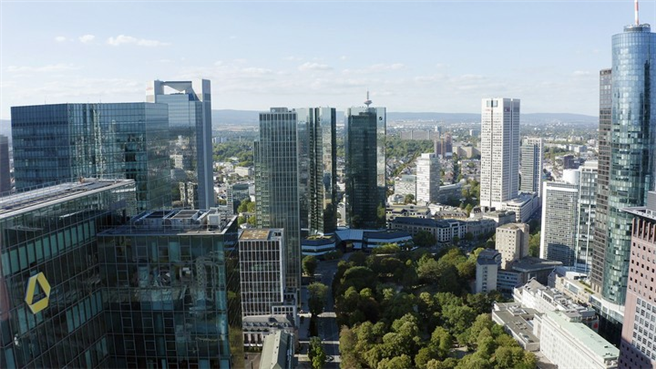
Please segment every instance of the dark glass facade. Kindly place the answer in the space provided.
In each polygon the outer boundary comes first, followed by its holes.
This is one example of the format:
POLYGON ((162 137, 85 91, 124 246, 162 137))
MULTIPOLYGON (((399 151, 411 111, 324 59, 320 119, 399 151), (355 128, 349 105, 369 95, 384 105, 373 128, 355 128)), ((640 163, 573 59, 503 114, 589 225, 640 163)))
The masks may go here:
POLYGON ((384 108, 350 108, 347 112, 346 141, 346 210, 347 222, 351 228, 383 228, 385 224, 385 199, 386 195, 385 152, 386 117, 384 108))
POLYGON ((298 139, 299 161, 299 187, 302 229, 308 228, 309 235, 328 234, 335 232, 337 219, 336 154, 336 108, 310 108, 308 109, 298 109, 298 139))
POLYGON ((175 210, 150 212, 139 215, 129 225, 105 231, 98 236, 101 282, 107 287, 105 295, 108 330, 108 343, 111 354, 110 367, 139 368, 230 368, 230 357, 228 331, 225 258, 224 249, 237 246, 237 226, 235 217, 226 219, 214 211, 175 210))
MULTIPOLYGON (((601 290, 603 297, 615 303, 623 304, 625 300, 630 254, 632 216, 620 210, 625 207, 640 206, 644 205, 647 192, 654 185, 654 137, 656 125, 656 106, 652 92, 656 90, 656 79, 652 78, 656 71, 653 64, 656 59, 656 34, 650 32, 650 26, 645 24, 626 26, 624 32, 613 36, 612 46, 613 60, 611 91, 611 114, 609 138, 608 144, 610 148, 608 166, 608 195, 603 224, 598 218, 599 229, 604 235, 599 239, 606 241, 598 247, 606 249, 600 253, 604 255, 601 290)), ((602 162, 600 161, 600 179, 602 162)))
POLYGON ((134 208, 134 182, 126 180, 118 181, 102 181, 88 180, 83 183, 69 183, 0 198, 0 368, 17 368, 108 367, 110 352, 104 308, 103 287, 100 277, 99 258, 95 235, 102 229, 125 221, 127 209, 134 208))
POLYGON ((84 177, 135 179, 137 207, 141 210, 171 206, 170 173, 170 164, 168 152, 168 106, 161 104, 137 103, 112 103, 108 104, 65 104, 11 107, 16 189, 23 190, 50 184, 77 180, 84 177))

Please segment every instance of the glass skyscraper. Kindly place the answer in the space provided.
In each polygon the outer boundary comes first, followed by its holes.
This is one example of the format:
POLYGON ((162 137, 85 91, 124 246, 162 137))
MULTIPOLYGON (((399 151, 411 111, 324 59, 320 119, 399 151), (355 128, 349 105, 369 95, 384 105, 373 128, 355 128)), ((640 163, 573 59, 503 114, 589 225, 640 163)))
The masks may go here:
POLYGON ((171 206, 170 165, 168 151, 168 107, 163 104, 137 103, 95 103, 91 104, 63 104, 11 107, 15 176, 17 190, 24 190, 49 184, 73 181, 83 177, 135 179, 136 185, 136 197, 139 210, 171 206))
POLYGON ((308 228, 310 235, 334 233, 336 227, 337 195, 336 176, 336 108, 304 108, 297 110, 298 128, 299 174, 300 185, 299 187, 301 214, 301 225, 302 229, 308 228))
POLYGON ((0 134, 0 194, 9 192, 11 189, 10 158, 9 157, 9 144, 8 137, 0 134))
POLYGON ((107 287, 104 296, 111 356, 108 367, 125 368, 230 368, 227 310, 225 248, 235 248, 238 242, 236 217, 227 218, 213 210, 146 211, 135 218, 127 225, 106 230, 98 235, 100 282, 107 287))
POLYGON ((300 208, 299 196, 297 136, 297 113, 286 108, 271 108, 270 112, 259 113, 259 140, 254 142, 255 189, 256 195, 256 216, 258 228, 284 228, 283 244, 285 249, 285 272, 286 286, 291 294, 297 295, 301 284, 300 208))
MULTIPOLYGON (((654 164, 656 117, 656 102, 651 92, 656 90, 655 68, 656 54, 656 34, 650 32, 650 25, 644 24, 626 26, 623 33, 614 35, 612 39, 612 56, 613 60, 610 85, 610 128, 606 137, 602 137, 605 133, 602 126, 605 122, 600 120, 600 149, 598 194, 594 257, 592 280, 594 286, 601 291, 603 296, 610 301, 621 305, 625 301, 630 255, 632 215, 620 210, 625 207, 644 206, 647 192, 654 186, 654 164), (602 153, 608 154, 608 161, 603 157, 602 153)), ((600 109, 605 107, 602 99, 600 109)))
POLYGON ((212 159, 213 158, 211 108, 211 94, 210 81, 205 79, 192 81, 163 81, 155 80, 147 89, 147 102, 168 104, 170 153, 174 163, 174 172, 182 170, 183 176, 173 183, 175 189, 180 189, 182 206, 198 209, 208 209, 215 205, 212 159))
POLYGON ((97 233, 106 228, 124 221, 134 207, 135 183, 131 180, 86 180, 79 182, 62 184, 0 198, 0 368, 20 368, 107 367, 112 345, 105 336, 108 326, 104 312, 103 288, 98 261, 97 233))
POLYGON ((520 192, 535 193, 539 196, 542 196, 543 153, 543 138, 528 137, 523 139, 520 151, 521 152, 520 169, 521 175, 520 192))
POLYGON ((386 129, 386 109, 368 107, 371 102, 367 100, 367 107, 355 107, 347 109, 346 118, 346 139, 345 144, 346 154, 346 210, 347 224, 352 228, 381 228, 385 227, 386 185, 386 160, 385 151, 386 129))

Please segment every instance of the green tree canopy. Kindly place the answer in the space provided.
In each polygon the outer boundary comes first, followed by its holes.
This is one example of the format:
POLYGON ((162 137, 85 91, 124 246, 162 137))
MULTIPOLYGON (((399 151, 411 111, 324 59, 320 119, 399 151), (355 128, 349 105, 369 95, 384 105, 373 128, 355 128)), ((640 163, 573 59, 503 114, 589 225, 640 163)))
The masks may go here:
POLYGON ((314 282, 307 287, 308 291, 308 305, 310 312, 314 317, 322 313, 329 293, 329 288, 325 285, 319 282, 314 282))
POLYGON ((312 255, 306 255, 302 260, 302 268, 306 275, 313 276, 318 265, 318 261, 316 257, 312 255))

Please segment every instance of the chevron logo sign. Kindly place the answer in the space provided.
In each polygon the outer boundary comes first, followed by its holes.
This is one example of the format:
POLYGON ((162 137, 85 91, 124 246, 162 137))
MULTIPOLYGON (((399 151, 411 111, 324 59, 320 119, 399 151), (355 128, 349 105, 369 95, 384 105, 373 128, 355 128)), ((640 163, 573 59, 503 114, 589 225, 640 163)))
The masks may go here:
POLYGON ((49 298, 51 291, 51 287, 44 274, 41 272, 29 278, 25 296, 25 301, 28 306, 34 315, 35 314, 43 310, 48 306, 49 302, 49 298), (41 290, 46 296, 35 302, 34 303, 34 298, 37 282, 39 285, 41 290))

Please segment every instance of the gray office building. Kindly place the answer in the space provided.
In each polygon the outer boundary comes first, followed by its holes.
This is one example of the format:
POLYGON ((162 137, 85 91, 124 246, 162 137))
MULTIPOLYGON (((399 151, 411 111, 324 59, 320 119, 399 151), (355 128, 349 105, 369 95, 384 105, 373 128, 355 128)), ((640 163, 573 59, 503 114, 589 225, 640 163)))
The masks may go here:
POLYGON ((334 233, 337 221, 336 148, 336 108, 303 108, 297 110, 298 128, 299 174, 299 187, 301 218, 301 229, 307 229, 310 235, 321 235, 334 233))
POLYGON ((652 33, 648 24, 633 24, 625 27, 623 32, 612 37, 612 72, 601 72, 600 108, 599 171, 598 175, 597 214, 595 230, 593 270, 591 277, 593 288, 601 291, 604 298, 614 303, 623 304, 625 300, 630 256, 632 215, 620 210, 626 207, 644 206, 648 190, 654 189, 654 175, 655 167, 654 154, 656 131, 656 96, 651 92, 656 91, 656 68, 653 63, 656 58, 656 34, 652 33), (610 106, 610 120, 602 114, 610 106))
POLYGON ((386 129, 386 108, 370 108, 371 100, 366 100, 366 107, 353 107, 346 110, 346 138, 345 142, 346 170, 346 210, 347 224, 352 228, 366 228, 370 229, 381 228, 385 227, 386 183, 386 160, 385 151, 386 129))
POLYGON ((578 184, 563 183, 555 182, 546 182, 543 191, 542 221, 540 249, 540 258, 545 259, 562 262, 564 266, 574 266, 576 261, 577 228, 578 206, 578 184))
POLYGON ((286 108, 271 108, 270 112, 259 113, 259 140, 254 142, 254 155, 256 211, 257 228, 280 228, 284 229, 285 278, 287 287, 295 293, 300 290, 301 280, 300 208, 299 199, 298 160, 297 141, 297 113, 286 108))
POLYGON ((215 205, 212 159, 213 148, 212 144, 211 91, 210 81, 205 79, 192 81, 164 81, 154 80, 147 88, 147 102, 168 104, 170 153, 174 161, 174 172, 183 171, 182 180, 174 183, 175 188, 180 189, 180 199, 183 206, 198 209, 208 209, 215 205), (180 186, 179 182, 185 183, 180 186))
POLYGON ((63 104, 11 107, 15 183, 18 191, 51 184, 77 180, 83 177, 135 179, 137 207, 141 210, 171 206, 171 196, 168 147, 168 106, 163 104, 139 103, 93 103, 89 104, 63 104))
POLYGON ((542 196, 542 182, 543 160, 543 138, 538 138, 530 137, 522 139, 522 145, 520 151, 521 158, 520 165, 521 180, 520 187, 520 192, 535 193, 539 196, 542 196))

